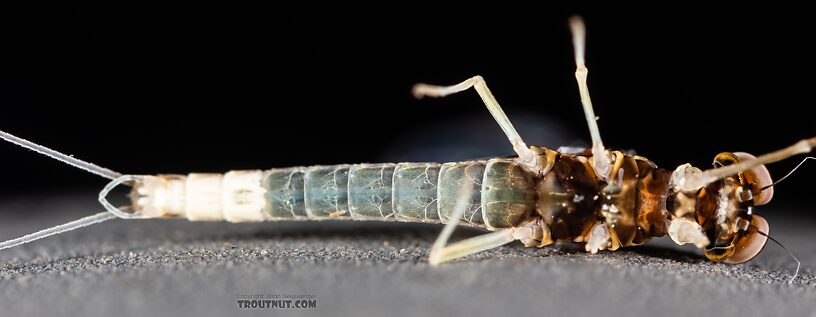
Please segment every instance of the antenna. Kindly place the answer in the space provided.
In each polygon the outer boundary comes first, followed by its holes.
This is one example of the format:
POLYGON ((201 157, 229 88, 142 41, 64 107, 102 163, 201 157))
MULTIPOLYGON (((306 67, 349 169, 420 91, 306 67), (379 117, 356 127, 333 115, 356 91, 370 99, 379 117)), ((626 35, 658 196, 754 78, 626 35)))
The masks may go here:
POLYGON ((801 166, 808 160, 816 160, 816 157, 813 157, 809 156, 804 158, 801 162, 788 173, 784 176, 778 180, 771 184, 761 188, 761 192, 769 188, 771 188, 775 186, 790 176, 801 166))
MULTIPOLYGON (((797 262, 797 266, 793 277, 789 280, 789 284, 792 284, 795 279, 798 275, 798 273, 800 269, 801 263, 795 255, 787 248, 782 244, 772 237, 766 233, 759 230, 756 232, 768 238, 788 252, 791 257, 797 262)), ((756 228, 755 225, 754 228, 756 228)))

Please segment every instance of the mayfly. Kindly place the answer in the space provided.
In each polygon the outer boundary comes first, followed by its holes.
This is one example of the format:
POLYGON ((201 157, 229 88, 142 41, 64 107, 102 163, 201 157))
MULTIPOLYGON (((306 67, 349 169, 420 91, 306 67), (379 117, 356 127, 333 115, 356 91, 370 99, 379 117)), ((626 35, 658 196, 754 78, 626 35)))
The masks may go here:
POLYGON ((474 88, 508 139, 517 157, 459 162, 338 165, 231 171, 224 174, 196 173, 185 175, 123 175, 0 131, 3 139, 112 180, 99 194, 99 202, 106 208, 104 212, 1 243, 3 249, 110 219, 184 218, 193 221, 255 222, 281 220, 317 220, 328 219, 402 221, 445 224, 429 255, 429 262, 434 265, 517 241, 528 247, 542 247, 558 242, 583 243, 588 253, 639 245, 654 237, 668 235, 678 244, 690 243, 704 250, 705 257, 714 262, 741 263, 751 260, 761 251, 769 238, 769 223, 754 210, 772 199, 775 184, 764 165, 809 152, 816 146, 816 137, 802 140, 789 147, 757 157, 741 152, 722 152, 714 158, 714 168, 703 171, 686 163, 673 170, 663 169, 644 157, 605 148, 601 138, 587 86, 588 70, 584 63, 585 28, 581 18, 573 17, 569 22, 572 33, 576 67, 575 75, 592 142, 591 148, 580 150, 558 150, 526 145, 480 75, 453 86, 416 85, 412 91, 416 97, 441 97, 474 88), (132 185, 131 206, 115 207, 106 198, 116 186, 132 185), (448 245, 448 240, 458 224, 482 228, 490 232, 448 245))

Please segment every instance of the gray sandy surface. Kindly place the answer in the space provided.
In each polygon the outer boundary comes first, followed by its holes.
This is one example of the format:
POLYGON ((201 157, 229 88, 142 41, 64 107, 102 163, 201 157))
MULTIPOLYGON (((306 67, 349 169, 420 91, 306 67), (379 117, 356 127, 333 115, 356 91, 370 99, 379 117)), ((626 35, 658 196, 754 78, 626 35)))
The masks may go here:
MULTIPOLYGON (((769 244, 757 259, 741 266, 708 263, 697 249, 676 247, 665 237, 645 246, 592 255, 581 252, 577 246, 565 245, 541 249, 527 249, 514 244, 435 268, 426 264, 429 247, 441 227, 434 225, 364 222, 291 222, 240 224, 218 223, 192 223, 181 220, 115 220, 0 252, 0 315, 5 316, 158 316, 181 315, 212 316, 252 315, 267 316, 415 316, 469 315, 474 316, 635 316, 669 315, 702 316, 815 316, 816 306, 816 246, 813 242, 813 219, 796 219, 787 207, 768 207, 761 212, 771 223, 771 232, 799 256, 803 269, 792 285, 787 283, 796 265, 780 247, 769 244), (236 299, 239 295, 311 295, 316 300, 317 308, 239 309, 236 299)), ((0 202, 0 239, 9 239, 99 211, 93 191, 74 194, 8 198, 0 202)), ((460 230, 456 239, 479 233, 475 230, 460 230)))

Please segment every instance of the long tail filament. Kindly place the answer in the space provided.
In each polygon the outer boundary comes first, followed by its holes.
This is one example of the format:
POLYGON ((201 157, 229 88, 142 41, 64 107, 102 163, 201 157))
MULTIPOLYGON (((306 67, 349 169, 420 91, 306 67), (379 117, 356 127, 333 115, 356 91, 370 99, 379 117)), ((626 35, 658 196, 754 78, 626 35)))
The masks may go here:
MULTIPOLYGON (((0 130, 0 138, 6 141, 36 152, 77 168, 115 181, 124 176, 120 173, 114 171, 73 157, 21 138, 0 130)), ((106 205, 107 211, 102 212, 63 224, 41 230, 31 234, 5 241, 0 243, 0 250, 6 249, 54 235, 74 230, 79 228, 117 218, 134 218, 132 217, 123 217, 115 211, 120 211, 115 208, 111 209, 106 205)), ((104 199, 104 195, 100 195, 100 202, 104 199)), ((103 190, 106 196, 107 192, 103 190)), ((106 187, 107 191, 111 190, 106 187)))

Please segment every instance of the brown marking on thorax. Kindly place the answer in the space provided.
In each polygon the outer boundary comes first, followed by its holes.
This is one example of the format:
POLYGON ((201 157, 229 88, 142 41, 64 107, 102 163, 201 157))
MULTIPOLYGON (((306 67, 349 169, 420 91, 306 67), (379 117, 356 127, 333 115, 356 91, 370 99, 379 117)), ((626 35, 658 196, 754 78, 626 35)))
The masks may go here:
POLYGON ((650 161, 641 157, 614 152, 616 158, 613 170, 608 181, 601 181, 595 174, 590 162, 591 154, 586 151, 577 155, 561 154, 557 155, 552 169, 537 182, 538 199, 536 209, 543 222, 549 226, 553 240, 564 242, 585 242, 592 226, 599 222, 605 222, 609 227, 612 234, 613 250, 621 246, 638 245, 653 237, 665 235, 667 231, 667 221, 669 214, 666 208, 666 199, 668 195, 668 183, 671 172, 658 168, 650 161))

